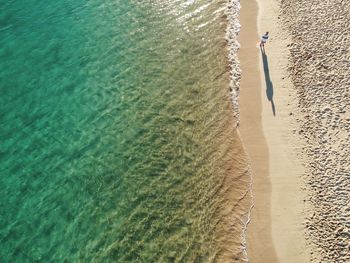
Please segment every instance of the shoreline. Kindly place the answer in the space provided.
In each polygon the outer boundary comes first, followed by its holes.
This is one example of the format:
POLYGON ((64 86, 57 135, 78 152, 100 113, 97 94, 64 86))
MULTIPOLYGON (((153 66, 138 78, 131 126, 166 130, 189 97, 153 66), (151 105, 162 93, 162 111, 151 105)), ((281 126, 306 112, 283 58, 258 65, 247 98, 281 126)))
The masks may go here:
POLYGON ((242 27, 239 36, 241 47, 238 54, 242 72, 239 100, 240 110, 240 125, 239 129, 244 146, 250 158, 253 175, 253 185, 254 207, 252 211, 251 221, 247 231, 248 257, 250 262, 310 262, 310 254, 306 246, 304 235, 304 229, 303 200, 304 194, 301 190, 301 177, 304 173, 302 162, 296 154, 300 145, 292 134, 293 127, 290 113, 297 109, 292 100, 293 96, 290 81, 287 77, 288 52, 285 48, 288 43, 288 39, 282 32, 277 11, 278 7, 276 0, 248 0, 242 4, 240 19, 242 27), (260 35, 266 31, 270 32, 270 41, 266 44, 265 53, 261 52, 257 44, 260 35))
POLYGON ((240 85, 239 103, 240 111, 240 124, 239 129, 244 147, 249 156, 253 179, 252 178, 253 190, 254 206, 252 210, 251 219, 246 235, 248 247, 247 250, 249 262, 276 262, 277 260, 270 232, 271 232, 270 208, 271 188, 268 167, 268 150, 262 127, 262 121, 261 116, 262 108, 260 71, 258 61, 258 52, 256 45, 258 40, 257 27, 258 7, 255 0, 249 0, 241 4, 240 22, 242 27, 239 36, 239 40, 241 47, 238 53, 242 74, 240 85), (257 196, 257 190, 255 184, 262 186, 257 196), (259 177, 255 176, 259 173, 259 177), (259 222, 256 221, 259 217, 259 222))

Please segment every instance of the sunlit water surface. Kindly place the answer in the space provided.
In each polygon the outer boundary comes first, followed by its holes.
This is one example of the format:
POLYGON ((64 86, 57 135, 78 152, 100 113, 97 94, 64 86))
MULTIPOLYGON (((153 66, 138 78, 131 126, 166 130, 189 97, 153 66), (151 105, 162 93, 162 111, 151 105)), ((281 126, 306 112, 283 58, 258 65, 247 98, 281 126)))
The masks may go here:
POLYGON ((226 251, 221 244, 240 244, 240 235, 231 227, 241 220, 232 216, 239 207, 240 191, 244 188, 234 176, 241 176, 244 170, 240 147, 236 145, 234 124, 228 87, 229 75, 227 66, 225 1, 191 1, 57 0, 0 1, 0 254, 1 262, 92 262, 208 262, 218 260, 226 251))

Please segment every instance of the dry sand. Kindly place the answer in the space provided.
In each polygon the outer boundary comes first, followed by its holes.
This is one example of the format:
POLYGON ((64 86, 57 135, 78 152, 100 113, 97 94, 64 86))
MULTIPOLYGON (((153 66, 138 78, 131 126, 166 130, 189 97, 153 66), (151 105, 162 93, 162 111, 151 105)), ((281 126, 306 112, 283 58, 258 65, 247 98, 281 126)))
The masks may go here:
POLYGON ((242 26, 240 37, 241 48, 239 54, 242 72, 240 92, 240 131, 246 150, 250 156, 253 173, 253 190, 255 207, 252 212, 252 218, 248 230, 248 255, 251 262, 350 262, 350 156, 349 152, 350 128, 350 0, 301 0, 297 1, 275 0, 259 0, 258 4, 253 0, 241 1, 242 6, 240 19, 242 26), (266 54, 262 54, 256 44, 259 38, 265 31, 270 31, 270 40, 266 46, 266 54), (258 10, 258 24, 255 19, 257 15, 258 10))
POLYGON ((240 108, 240 125, 239 129, 244 146, 252 161, 253 181, 253 190, 255 207, 253 208, 251 221, 248 227, 247 237, 248 239, 248 256, 251 262, 276 262, 276 257, 274 248, 271 237, 270 203, 271 193, 270 179, 268 172, 268 151, 265 139, 262 130, 262 125, 261 114, 262 108, 260 74, 258 61, 259 57, 259 53, 256 46, 257 38, 257 5, 255 0, 248 0, 242 3, 240 18, 240 22, 242 26, 239 36, 239 40, 241 47, 239 51, 239 57, 242 73, 240 88, 239 102, 240 108))
POLYGON ((293 117, 300 124, 294 131, 303 141, 303 153, 305 160, 306 172, 304 176, 307 193, 306 203, 310 209, 307 214, 306 227, 306 237, 313 250, 313 256, 317 252, 322 260, 312 259, 316 262, 350 262, 350 153, 349 149, 350 135, 350 1, 346 0, 300 0, 298 1, 281 1, 281 18, 284 28, 293 35, 293 43, 289 43, 289 70, 296 93, 297 109, 293 117))
POLYGON ((304 194, 301 190, 301 177, 304 172, 301 159, 296 155, 301 146, 293 134, 293 116, 289 113, 295 110, 293 89, 287 76, 288 54, 286 47, 288 43, 288 36, 284 35, 278 18, 278 6, 275 0, 259 0, 258 27, 256 27, 257 3, 253 0, 242 1, 241 17, 240 21, 242 25, 240 36, 241 49, 239 54, 242 71, 242 75, 240 91, 240 130, 242 139, 247 151, 251 158, 253 173, 253 184, 254 206, 251 222, 248 228, 248 256, 251 262, 310 262, 311 258, 305 242, 304 231, 304 194), (265 49, 265 54, 262 53, 257 45, 259 36, 266 31, 270 31, 271 38, 265 49))

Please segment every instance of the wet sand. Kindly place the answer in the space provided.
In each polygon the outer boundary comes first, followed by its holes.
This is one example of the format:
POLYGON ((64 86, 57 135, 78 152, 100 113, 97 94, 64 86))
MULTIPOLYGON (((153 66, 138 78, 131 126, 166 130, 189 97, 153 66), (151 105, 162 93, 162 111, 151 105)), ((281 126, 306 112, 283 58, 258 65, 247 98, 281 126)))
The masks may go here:
POLYGON ((242 2, 240 21, 242 25, 239 41, 241 45, 239 56, 242 72, 239 103, 240 107, 240 125, 239 129, 247 152, 250 157, 253 173, 253 184, 254 206, 250 223, 247 234, 248 242, 248 256, 250 262, 310 262, 309 251, 306 247, 303 224, 304 220, 304 196, 301 178, 304 172, 301 160, 297 154, 301 144, 293 134, 294 124, 290 113, 296 107, 293 103, 293 92, 290 88, 291 82, 287 77, 288 52, 284 52, 289 40, 282 32, 276 11, 278 7, 276 2, 271 0, 260 0, 259 5, 253 0, 242 2), (258 43, 260 37, 265 31, 269 31, 271 36, 264 51, 260 50, 258 43), (254 19, 258 16, 258 22, 254 19))
POLYGON ((348 149, 350 138, 350 97, 349 93, 350 79, 350 32, 348 27, 350 20, 350 2, 339 0, 324 1, 320 0, 308 1, 247 0, 242 3, 240 19, 242 26, 239 40, 241 47, 239 54, 242 72, 239 101, 240 109, 240 125, 239 130, 246 150, 249 156, 253 173, 253 186, 254 206, 247 234, 248 246, 249 262, 350 262, 350 231, 349 220, 350 212, 349 169, 350 157, 348 149), (260 36, 268 30, 270 38, 264 50, 260 49, 258 44, 260 36))
POLYGON ((242 3, 240 18, 240 22, 242 26, 239 36, 239 41, 241 45, 239 52, 239 57, 242 73, 239 98, 240 112, 240 124, 239 129, 245 147, 250 157, 253 174, 253 184, 254 206, 251 217, 251 221, 248 227, 247 235, 248 243, 248 256, 251 262, 276 262, 276 256, 273 245, 271 235, 270 203, 271 193, 271 187, 269 175, 268 162, 269 161, 267 144, 263 134, 261 117, 262 107, 260 73, 258 61, 259 57, 259 53, 256 46, 257 40, 257 14, 258 16, 257 4, 255 0, 249 0, 242 3))

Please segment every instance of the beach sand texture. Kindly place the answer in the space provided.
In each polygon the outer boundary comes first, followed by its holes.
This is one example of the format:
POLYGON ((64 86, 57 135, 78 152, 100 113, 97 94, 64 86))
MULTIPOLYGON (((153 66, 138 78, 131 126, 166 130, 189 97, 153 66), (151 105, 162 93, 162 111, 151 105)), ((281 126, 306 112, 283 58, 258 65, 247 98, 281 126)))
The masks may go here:
POLYGON ((250 0, 242 3, 241 17, 242 27, 240 38, 242 45, 240 52, 240 59, 242 70, 242 76, 240 94, 240 114, 241 118, 240 129, 245 147, 251 159, 253 174, 253 184, 254 206, 252 213, 251 222, 248 228, 248 254, 250 262, 309 262, 309 254, 305 247, 305 240, 303 234, 303 195, 300 185, 300 177, 303 173, 301 162, 296 153, 298 145, 292 133, 293 127, 289 113, 293 106, 291 102, 291 82, 286 78, 287 72, 287 52, 285 52, 288 39, 283 33, 278 20, 278 2, 269 0, 259 1, 250 0), (270 31, 271 37, 264 50, 259 50, 259 36, 267 30, 270 31), (258 16, 258 21, 251 18, 258 16))
POLYGON ((281 1, 281 16, 284 26, 291 34, 293 41, 289 46, 290 53, 289 70, 297 94, 298 108, 297 114, 291 113, 300 125, 294 132, 304 140, 303 154, 308 161, 305 162, 306 172, 304 177, 308 194, 307 203, 311 210, 307 213, 306 228, 306 236, 312 246, 320 255, 323 262, 350 262, 350 156, 349 152, 350 130, 350 2, 342 0, 332 0, 326 1, 318 0, 312 1, 305 0, 301 1, 281 1))
POLYGON ((242 26, 240 37, 241 48, 239 52, 242 74, 239 102, 240 106, 240 130, 243 142, 251 160, 253 175, 253 185, 254 205, 251 222, 248 228, 248 256, 250 262, 350 262, 349 160, 348 145, 350 134, 350 29, 350 3, 346 1, 311 1, 251 0, 242 2, 240 19, 242 26), (265 48, 265 52, 261 52, 257 44, 259 36, 266 31, 270 31, 270 39, 265 48), (258 14, 258 22, 254 19, 258 14))
POLYGON ((257 40, 257 4, 255 0, 249 0, 242 3, 240 15, 240 22, 242 26, 239 36, 239 40, 241 47, 238 54, 242 71, 242 76, 240 84, 239 107, 240 105, 240 124, 239 129, 246 150, 250 158, 253 176, 253 183, 254 205, 251 216, 251 220, 247 230, 248 252, 249 262, 258 262, 254 259, 259 259, 266 262, 276 262, 276 257, 271 238, 271 229, 270 208, 271 188, 268 170, 268 151, 262 128, 262 120, 261 115, 262 107, 260 77, 258 60, 259 56, 258 50, 256 46, 257 40))

